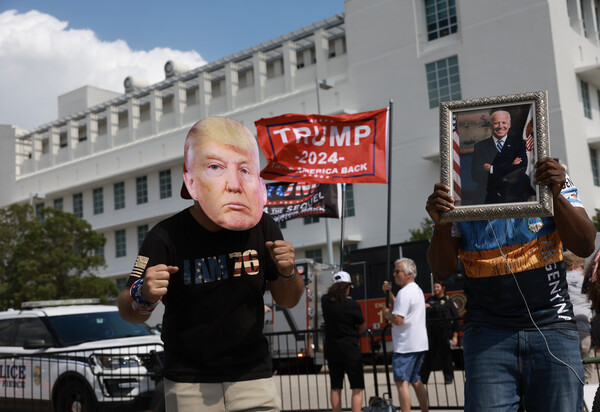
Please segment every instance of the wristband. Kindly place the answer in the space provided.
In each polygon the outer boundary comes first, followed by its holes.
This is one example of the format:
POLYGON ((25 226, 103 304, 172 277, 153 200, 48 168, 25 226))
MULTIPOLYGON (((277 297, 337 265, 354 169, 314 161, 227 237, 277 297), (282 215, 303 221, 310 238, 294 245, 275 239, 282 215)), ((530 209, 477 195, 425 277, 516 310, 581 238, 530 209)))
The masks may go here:
POLYGON ((143 278, 136 280, 132 285, 130 289, 131 303, 132 307, 135 312, 143 315, 147 315, 152 313, 152 312, 160 302, 160 298, 157 302, 152 303, 147 301, 142 298, 141 293, 141 287, 143 284, 144 279, 143 278))
POLYGON ((292 280, 296 277, 297 272, 294 268, 294 271, 292 275, 288 276, 286 276, 279 274, 280 277, 287 281, 291 281, 292 280))

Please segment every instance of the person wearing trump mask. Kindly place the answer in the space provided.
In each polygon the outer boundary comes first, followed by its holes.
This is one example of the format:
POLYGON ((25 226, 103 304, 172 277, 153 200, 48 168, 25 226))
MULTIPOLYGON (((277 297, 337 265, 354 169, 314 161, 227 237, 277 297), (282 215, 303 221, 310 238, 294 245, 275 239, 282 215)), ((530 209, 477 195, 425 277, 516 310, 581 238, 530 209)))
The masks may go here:
POLYGON ((145 322, 161 299, 165 307, 161 337, 165 344, 164 381, 166 411, 219 411, 252 410, 279 411, 281 402, 272 376, 272 364, 268 342, 263 334, 264 314, 263 294, 268 284, 273 297, 279 306, 290 308, 296 305, 304 289, 304 282, 295 269, 295 252, 290 242, 284 241, 278 226, 263 210, 266 200, 266 188, 259 174, 259 154, 256 140, 248 128, 238 121, 224 117, 208 117, 197 122, 188 132, 184 147, 184 170, 181 197, 195 201, 191 206, 160 222, 150 230, 142 245, 126 286, 118 300, 120 314, 127 321, 137 323, 145 322))

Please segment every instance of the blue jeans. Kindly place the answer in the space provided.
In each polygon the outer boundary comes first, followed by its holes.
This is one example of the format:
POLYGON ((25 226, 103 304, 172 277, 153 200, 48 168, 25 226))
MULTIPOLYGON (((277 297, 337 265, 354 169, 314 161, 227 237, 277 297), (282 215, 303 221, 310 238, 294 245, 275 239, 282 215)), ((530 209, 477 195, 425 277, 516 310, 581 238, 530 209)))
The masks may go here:
MULTIPOLYGON (((583 406, 583 386, 574 372, 551 356, 542 337, 538 331, 511 331, 478 326, 466 327, 463 340, 464 357, 466 378, 465 387, 465 412, 510 412, 518 410, 521 395, 527 412, 543 411, 564 412, 581 411, 583 406)), ((579 352, 577 331, 565 329, 548 329, 542 331, 548 342, 548 346, 554 355, 572 367, 580 378, 584 379, 582 359, 579 352)))

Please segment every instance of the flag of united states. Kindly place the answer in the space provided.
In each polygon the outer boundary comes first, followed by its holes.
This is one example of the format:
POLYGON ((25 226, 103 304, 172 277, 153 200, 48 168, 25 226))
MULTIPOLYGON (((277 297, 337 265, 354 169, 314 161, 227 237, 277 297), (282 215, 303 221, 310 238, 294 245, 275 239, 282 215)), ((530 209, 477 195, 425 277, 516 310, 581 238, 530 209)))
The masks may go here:
POLYGON ((460 143, 459 136, 457 132, 457 122, 456 117, 453 113, 453 177, 454 199, 456 204, 460 204, 461 196, 461 182, 460 159, 460 143))

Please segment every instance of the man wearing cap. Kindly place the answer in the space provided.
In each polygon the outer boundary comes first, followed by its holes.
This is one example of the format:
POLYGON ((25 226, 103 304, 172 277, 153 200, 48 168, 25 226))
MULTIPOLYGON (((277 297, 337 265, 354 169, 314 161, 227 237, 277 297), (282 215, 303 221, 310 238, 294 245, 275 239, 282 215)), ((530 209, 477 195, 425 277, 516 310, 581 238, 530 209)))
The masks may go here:
POLYGON ((426 326, 426 314, 424 294, 421 289, 414 281, 417 274, 416 266, 413 260, 408 258, 396 259, 393 275, 395 283, 402 288, 394 299, 391 290, 391 284, 386 281, 383 285, 383 292, 392 295, 393 309, 385 308, 384 313, 388 321, 392 323, 392 335, 394 350, 392 361, 394 379, 398 392, 402 412, 407 412, 411 410, 411 399, 409 383, 411 384, 416 394, 421 411, 428 411, 427 394, 425 386, 421 381, 420 371, 425 352, 428 350, 428 342, 426 326))
POLYGON ((295 254, 291 243, 284 241, 276 223, 262 211, 266 200, 265 186, 259 176, 259 154, 255 138, 242 123, 223 117, 209 117, 198 122, 189 130, 184 147, 184 184, 181 191, 182 198, 195 200, 192 206, 157 224, 146 236, 128 281, 118 300, 120 314, 127 321, 138 323, 145 322, 161 299, 165 306, 162 335, 165 346, 164 378, 166 411, 218 411, 251 410, 279 411, 280 399, 273 381, 269 345, 262 332, 264 321, 263 295, 267 282, 273 297, 279 306, 290 308, 297 304, 304 288, 304 282, 295 272, 295 254))
POLYGON ((363 400, 364 382, 362 355, 358 342, 359 335, 366 330, 366 323, 363 317, 361 309, 358 303, 351 299, 349 295, 353 285, 351 279, 350 274, 341 270, 333 275, 333 283, 329 288, 327 294, 323 295, 321 302, 325 325, 325 355, 328 365, 331 387, 330 395, 333 412, 341 412, 341 393, 343 386, 344 373, 347 373, 352 391, 351 407, 352 412, 360 412, 363 400))

